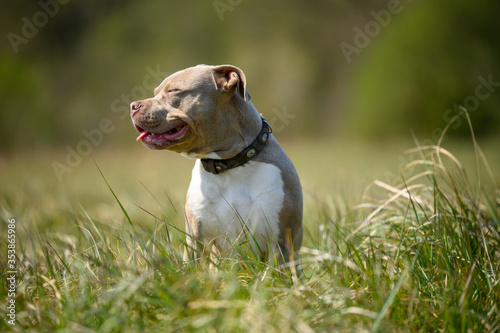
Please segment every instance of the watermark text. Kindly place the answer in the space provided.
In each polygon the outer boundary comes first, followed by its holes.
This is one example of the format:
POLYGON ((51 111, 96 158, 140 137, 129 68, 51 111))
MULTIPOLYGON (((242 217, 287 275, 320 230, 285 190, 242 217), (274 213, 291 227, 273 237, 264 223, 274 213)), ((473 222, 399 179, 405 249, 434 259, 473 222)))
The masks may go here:
POLYGON ((363 29, 357 26, 353 29, 355 33, 352 45, 344 41, 339 44, 339 46, 347 63, 351 63, 353 54, 358 54, 371 43, 372 39, 379 35, 384 27, 385 28, 391 23, 393 16, 401 13, 404 8, 400 0, 389 0, 387 4, 387 8, 379 11, 371 10, 370 14, 373 19, 369 21, 364 25, 363 29))
POLYGON ((25 45, 37 35, 40 29, 47 25, 50 19, 54 17, 59 12, 61 4, 62 5, 68 4, 69 0, 39 0, 37 3, 41 9, 33 14, 31 19, 25 16, 21 18, 22 25, 19 33, 11 32, 7 33, 7 37, 15 53, 18 53, 21 45, 25 45))
POLYGON ((8 220, 7 243, 7 268, 6 275, 7 297, 8 298, 6 311, 7 321, 9 325, 16 326, 16 283, 17 273, 16 250, 16 220, 13 218, 8 220))
MULTIPOLYGON (((104 140, 105 135, 113 132, 116 128, 114 119, 103 117, 95 128, 82 130, 81 133, 84 138, 73 147, 69 145, 65 146, 66 154, 64 161, 52 161, 52 169, 61 183, 64 175, 71 172, 82 163, 84 157, 88 156, 93 152, 94 148, 101 144, 104 140)), ((145 68, 147 74, 142 81, 142 85, 138 85, 132 88, 130 94, 122 94, 119 98, 115 98, 111 103, 110 107, 113 114, 116 114, 120 121, 129 117, 129 104, 134 100, 146 99, 150 91, 154 90, 163 80, 168 74, 161 71, 158 64, 155 69, 149 66, 145 68)))
POLYGON ((226 12, 232 12, 236 6, 240 5, 243 1, 244 0, 214 0, 212 4, 218 16, 221 21, 224 21, 224 16, 226 12))

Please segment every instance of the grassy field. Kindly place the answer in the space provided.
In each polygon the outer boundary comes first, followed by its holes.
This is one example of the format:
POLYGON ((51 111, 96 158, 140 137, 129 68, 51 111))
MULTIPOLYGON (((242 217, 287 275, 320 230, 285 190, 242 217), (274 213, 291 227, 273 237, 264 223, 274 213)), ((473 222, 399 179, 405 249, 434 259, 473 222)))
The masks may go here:
POLYGON ((480 143, 482 152, 471 142, 447 142, 443 147, 425 146, 417 148, 410 142, 365 142, 318 140, 284 142, 285 148, 296 165, 303 183, 305 202, 305 238, 301 254, 303 276, 292 283, 280 275, 273 263, 262 264, 243 246, 236 248, 237 256, 220 260, 216 271, 209 270, 207 262, 183 264, 183 204, 193 162, 171 153, 149 151, 140 145, 126 150, 99 147, 59 183, 51 167, 52 161, 64 161, 65 152, 18 154, 0 159, 0 205, 1 223, 0 262, 2 274, 0 330, 19 332, 241 332, 491 332, 500 331, 500 192, 494 179, 500 176, 499 141, 491 139, 480 143), (8 219, 15 219, 16 283, 14 295, 9 295, 8 238, 8 219), (10 325, 7 306, 15 299, 15 326, 10 325), (484 164, 482 151, 490 164, 489 168, 484 164))

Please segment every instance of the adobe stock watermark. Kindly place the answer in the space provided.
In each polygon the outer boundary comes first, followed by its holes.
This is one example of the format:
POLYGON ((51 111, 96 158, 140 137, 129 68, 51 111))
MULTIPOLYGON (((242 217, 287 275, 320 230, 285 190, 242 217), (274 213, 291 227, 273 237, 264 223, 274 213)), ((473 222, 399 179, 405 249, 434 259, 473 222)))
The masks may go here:
MULTIPOLYGON (((367 22, 362 29, 356 25, 353 29, 355 33, 352 45, 344 41, 339 44, 339 46, 347 63, 351 63, 353 54, 358 54, 371 43, 372 39, 379 35, 384 27, 385 28, 391 23, 393 16, 401 13, 404 8, 402 5, 400 0, 389 0, 387 4, 387 9, 383 9, 378 12, 373 10, 369 12, 373 19, 367 22)), ((406 0, 409 1, 413 0, 406 0)))
POLYGON ((238 6, 244 1, 242 0, 214 0, 212 4, 218 16, 221 21, 224 21, 224 14, 227 12, 232 12, 236 6, 238 6))
POLYGON ((7 33, 7 37, 15 53, 17 54, 21 45, 26 44, 37 35, 40 29, 47 25, 50 19, 57 15, 61 6, 66 4, 71 0, 40 0, 36 3, 40 6, 40 10, 34 13, 31 19, 25 16, 21 18, 22 25, 19 33, 11 32, 7 33))
MULTIPOLYGON (((481 75, 477 77, 479 83, 475 88, 473 94, 466 96, 463 100, 461 105, 455 103, 452 107, 446 110, 443 114, 443 121, 447 124, 454 122, 449 126, 448 130, 454 130, 458 129, 462 122, 466 117, 465 111, 472 113, 476 111, 479 107, 481 102, 486 100, 491 97, 500 86, 500 81, 494 81, 491 73, 486 78, 481 75)), ((444 129, 440 128, 434 128, 431 133, 431 137, 418 142, 420 146, 433 146, 441 140, 441 144, 447 140, 447 136, 445 134, 441 139, 444 129)), ((419 152, 414 153, 406 156, 400 155, 399 158, 400 163, 397 170, 401 170, 410 162, 418 159, 421 157, 419 152)), ((397 176, 387 171, 384 175, 386 180, 393 180, 397 176)))
MULTIPOLYGON (((115 124, 116 120, 104 116, 99 122, 98 126, 89 130, 84 128, 81 132, 83 138, 73 147, 68 145, 64 148, 67 152, 64 161, 52 161, 52 167, 59 181, 62 182, 64 175, 71 172, 82 163, 84 157, 88 156, 93 152, 94 148, 100 145, 104 140, 105 135, 112 133, 116 128, 115 124)), ((123 120, 129 118, 129 105, 134 100, 140 100, 148 98, 153 90, 159 85, 168 74, 160 70, 159 65, 156 65, 156 68, 152 68, 148 65, 145 69, 147 73, 142 80, 142 85, 138 85, 132 88, 130 94, 123 94, 111 102, 110 108, 113 113, 119 120, 123 120)))
POLYGON ((290 124, 290 121, 297 117, 296 116, 295 114, 288 113, 287 108, 286 106, 283 106, 282 110, 275 108, 272 111, 272 116, 267 120, 272 129, 273 132, 278 133, 284 130, 286 126, 290 124))
MULTIPOLYGON (((484 101, 491 97, 491 96, 500 86, 500 81, 494 82, 492 74, 489 74, 487 78, 485 78, 481 75, 478 76, 477 79, 479 83, 476 87, 473 95, 465 97, 461 105, 466 108, 469 113, 475 112, 479 107, 481 101, 484 101)), ((462 119, 465 119, 465 115, 458 104, 453 104, 452 108, 446 110, 443 115, 443 120, 447 123, 451 121, 457 114, 461 113, 461 117, 455 120, 454 124, 449 128, 456 130, 462 123, 462 119)), ((435 131, 442 132, 442 129, 435 129, 435 131)))
POLYGON ((7 237, 7 268, 5 273, 6 275, 7 297, 7 305, 6 310, 7 322, 9 325, 16 326, 16 300, 17 276, 16 241, 16 220, 12 218, 8 220, 7 237))

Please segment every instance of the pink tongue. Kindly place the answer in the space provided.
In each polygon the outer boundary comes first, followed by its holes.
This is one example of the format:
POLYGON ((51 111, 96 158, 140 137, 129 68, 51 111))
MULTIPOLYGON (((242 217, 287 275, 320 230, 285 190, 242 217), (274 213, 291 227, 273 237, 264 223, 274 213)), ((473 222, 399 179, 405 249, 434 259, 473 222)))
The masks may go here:
POLYGON ((136 141, 140 141, 141 140, 146 136, 148 135, 148 132, 146 131, 142 131, 138 137, 137 137, 136 141))

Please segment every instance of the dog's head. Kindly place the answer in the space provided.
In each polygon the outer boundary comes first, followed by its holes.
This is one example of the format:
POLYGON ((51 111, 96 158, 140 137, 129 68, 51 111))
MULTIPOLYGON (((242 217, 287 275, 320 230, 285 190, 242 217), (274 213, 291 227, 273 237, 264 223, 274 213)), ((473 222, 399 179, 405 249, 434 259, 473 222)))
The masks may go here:
POLYGON ((215 66, 199 65, 175 73, 166 78, 154 91, 154 97, 148 99, 132 102, 130 106, 133 124, 140 133, 137 140, 141 140, 148 147, 152 149, 166 149, 181 153, 197 155, 205 155, 218 149, 224 144, 224 136, 230 138, 227 131, 233 131, 250 97, 247 91, 245 76, 241 69, 229 65, 215 66))

